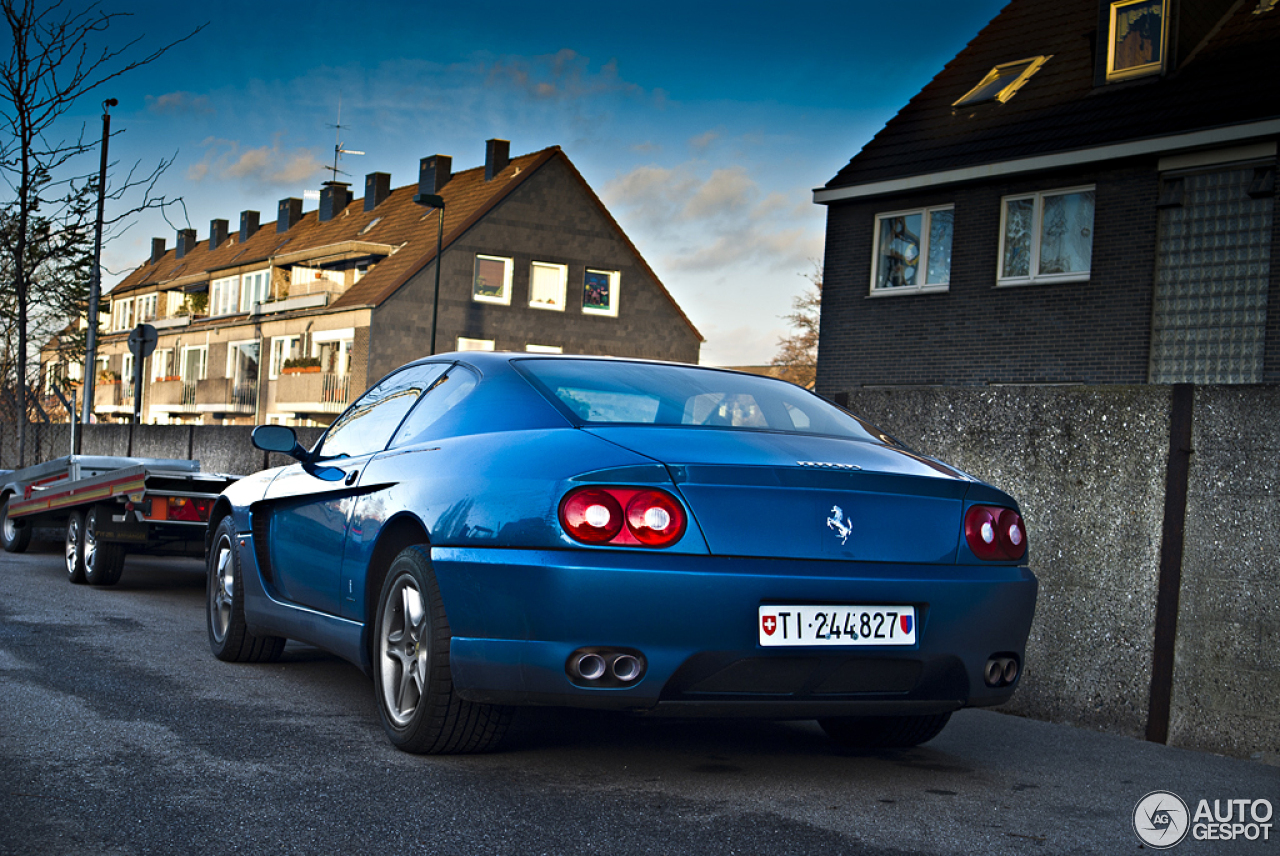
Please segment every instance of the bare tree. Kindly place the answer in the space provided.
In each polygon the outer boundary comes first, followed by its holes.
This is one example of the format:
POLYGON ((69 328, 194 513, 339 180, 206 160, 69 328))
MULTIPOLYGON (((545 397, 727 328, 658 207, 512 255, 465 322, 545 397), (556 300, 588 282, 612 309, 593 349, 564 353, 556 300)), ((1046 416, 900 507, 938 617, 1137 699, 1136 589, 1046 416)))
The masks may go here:
POLYGON ((793 313, 783 316, 791 325, 794 333, 779 339, 779 350, 772 361, 773 365, 783 367, 782 375, 785 379, 811 389, 815 383, 823 280, 823 270, 821 264, 815 261, 813 271, 804 276, 812 285, 792 301, 793 313))
POLYGON ((114 187, 100 188, 90 154, 98 143, 81 125, 75 136, 63 136, 62 118, 82 99, 112 80, 154 61, 204 28, 154 49, 142 34, 112 45, 107 30, 131 14, 105 11, 97 1, 79 9, 62 0, 0 0, 0 7, 12 36, 10 53, 0 64, 0 173, 14 195, 4 206, 4 280, 0 285, 14 312, 15 360, 7 380, 14 383, 18 400, 18 465, 24 464, 29 354, 33 319, 58 312, 69 276, 83 308, 88 283, 77 275, 85 269, 83 258, 85 232, 92 226, 92 213, 86 202, 101 192, 106 198, 119 200, 132 189, 141 191, 143 199, 112 218, 113 222, 147 208, 163 208, 169 201, 152 195, 156 180, 172 160, 139 177, 134 168, 114 187))

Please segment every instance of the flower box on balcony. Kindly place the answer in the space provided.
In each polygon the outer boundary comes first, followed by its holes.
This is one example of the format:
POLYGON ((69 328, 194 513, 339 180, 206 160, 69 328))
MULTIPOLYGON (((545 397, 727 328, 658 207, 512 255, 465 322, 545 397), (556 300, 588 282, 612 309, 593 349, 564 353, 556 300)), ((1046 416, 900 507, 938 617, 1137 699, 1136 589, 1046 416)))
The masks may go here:
POLYGON ((281 373, 287 375, 309 373, 319 373, 321 370, 321 366, 316 365, 314 366, 296 366, 284 368, 281 373))

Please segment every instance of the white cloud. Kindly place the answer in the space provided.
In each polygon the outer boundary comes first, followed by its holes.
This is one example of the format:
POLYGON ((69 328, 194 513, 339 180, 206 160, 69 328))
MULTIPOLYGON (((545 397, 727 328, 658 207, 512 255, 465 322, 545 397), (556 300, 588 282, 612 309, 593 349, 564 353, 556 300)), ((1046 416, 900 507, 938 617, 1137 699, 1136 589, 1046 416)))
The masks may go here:
POLYGON ((696 151, 700 152, 705 150, 722 135, 716 130, 709 130, 692 138, 688 142, 689 146, 696 151))
POLYGON ((245 149, 239 141, 214 138, 207 138, 203 144, 206 149, 204 157, 187 169, 187 179, 197 182, 210 178, 217 179, 236 179, 252 184, 272 186, 296 186, 315 178, 325 167, 311 150, 300 148, 287 151, 283 149, 278 137, 271 145, 245 149))
POLYGON ((209 114, 214 112, 208 97, 184 91, 176 91, 157 96, 147 95, 146 99, 148 112, 158 115, 189 114, 209 114))
POLYGON ((638 85, 625 80, 619 75, 617 62, 614 58, 593 70, 590 58, 565 47, 554 54, 528 57, 506 56, 491 64, 488 69, 487 80, 490 85, 508 85, 524 91, 535 98, 548 100, 579 99, 606 94, 618 94, 638 98, 645 94, 644 89, 638 85))

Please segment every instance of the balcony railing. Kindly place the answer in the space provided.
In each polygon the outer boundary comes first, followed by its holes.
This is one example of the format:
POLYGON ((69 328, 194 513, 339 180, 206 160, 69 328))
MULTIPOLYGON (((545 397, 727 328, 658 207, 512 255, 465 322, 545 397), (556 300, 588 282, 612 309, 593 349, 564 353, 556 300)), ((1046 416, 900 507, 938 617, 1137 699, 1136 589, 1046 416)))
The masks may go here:
POLYGON ((300 412, 322 412, 337 413, 345 409, 350 397, 350 375, 325 372, 304 372, 282 373, 276 382, 275 403, 279 409, 300 412))
MULTIPOLYGON (((252 414, 256 411, 257 396, 255 383, 237 383, 231 378, 210 378, 195 382, 194 402, 199 411, 244 414, 252 414)), ((184 390, 184 403, 186 394, 184 390)))

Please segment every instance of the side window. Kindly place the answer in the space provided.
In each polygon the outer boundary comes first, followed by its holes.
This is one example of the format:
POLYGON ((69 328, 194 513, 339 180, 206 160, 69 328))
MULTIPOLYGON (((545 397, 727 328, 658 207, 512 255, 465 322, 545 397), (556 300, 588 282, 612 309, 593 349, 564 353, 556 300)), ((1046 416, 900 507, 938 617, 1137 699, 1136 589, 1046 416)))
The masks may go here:
POLYGON ((433 425, 465 399, 477 384, 477 377, 474 372, 459 366, 436 381, 404 421, 392 442, 391 447, 401 446, 423 439, 433 425))
POLYGON ((420 395, 432 385, 448 368, 448 364, 424 364, 404 369, 386 378, 359 398, 330 428, 322 441, 321 455, 328 458, 365 455, 383 450, 391 436, 420 395))

